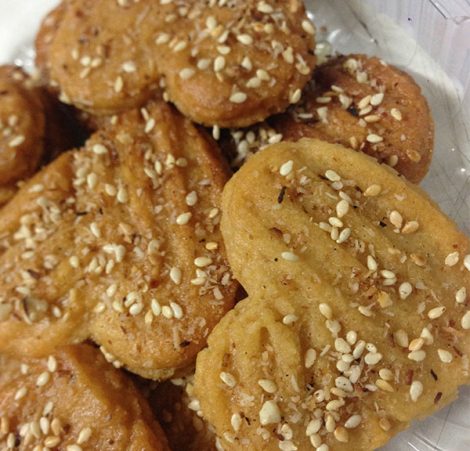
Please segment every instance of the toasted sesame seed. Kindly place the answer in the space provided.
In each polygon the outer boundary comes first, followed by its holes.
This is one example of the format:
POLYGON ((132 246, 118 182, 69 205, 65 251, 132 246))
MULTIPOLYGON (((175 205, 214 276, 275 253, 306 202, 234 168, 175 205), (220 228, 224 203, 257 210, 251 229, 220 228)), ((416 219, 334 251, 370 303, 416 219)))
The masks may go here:
POLYGON ((60 444, 61 439, 60 437, 54 436, 48 436, 44 441, 44 445, 49 448, 57 447, 56 446, 60 444))
POLYGON ((183 68, 179 73, 179 77, 183 80, 187 80, 191 78, 195 75, 196 72, 194 68, 189 68, 189 67, 187 68, 183 68))
POLYGON ((261 379, 259 380, 258 381, 258 385, 266 392, 272 394, 276 392, 277 391, 277 387, 276 383, 271 380, 265 379, 261 379))
POLYGON ((409 394, 410 392, 410 397, 413 402, 416 402, 422 394, 423 392, 423 384, 419 381, 413 381, 410 387, 409 394))
POLYGON ((157 299, 152 299, 151 304, 151 310, 154 316, 156 316, 156 317, 160 315, 162 311, 161 306, 157 299))
POLYGON ((373 114, 374 115, 366 115, 364 118, 364 120, 368 123, 373 123, 377 122, 381 120, 381 116, 373 114))
POLYGON ((458 263, 460 256, 458 250, 447 255, 445 259, 445 265, 450 267, 454 266, 458 263))
POLYGON ((49 356, 48 359, 47 364, 48 370, 52 373, 56 371, 57 369, 57 361, 55 357, 53 356, 49 356))
POLYGON ((120 187, 118 190, 117 195, 117 199, 119 203, 126 203, 128 200, 128 196, 127 191, 124 187, 120 187))
POLYGON ((183 312, 182 308, 178 303, 174 302, 170 302, 170 306, 172 310, 173 314, 173 316, 177 319, 181 319, 183 316, 183 312))
POLYGON ((340 426, 334 430, 334 436, 336 439, 337 440, 342 443, 347 443, 349 440, 349 434, 345 428, 340 426))
POLYGON ((20 146, 25 140, 25 138, 23 135, 19 135, 10 140, 10 141, 8 145, 12 148, 20 146))
POLYGON ((410 351, 416 351, 420 350, 423 346, 425 342, 423 338, 421 337, 420 337, 412 340, 409 345, 408 348, 410 351))
POLYGON ((379 370, 379 374, 380 378, 386 381, 390 381, 393 380, 394 376, 392 371, 390 369, 386 368, 383 368, 379 370))
POLYGON ((372 95, 370 100, 370 104, 374 106, 377 106, 381 104, 383 100, 384 96, 384 94, 382 93, 378 93, 373 95, 372 95))
POLYGON ((145 134, 146 133, 150 133, 154 128, 156 124, 156 122, 154 118, 149 118, 146 122, 144 129, 145 134))
POLYGON ((188 224, 192 216, 192 213, 190 212, 186 212, 181 214, 176 218, 176 224, 179 225, 184 225, 188 224))
POLYGON ((177 285, 179 285, 181 282, 182 273, 180 269, 176 267, 172 267, 170 271, 170 279, 177 285))
POLYGON ((279 170, 280 175, 282 176, 286 176, 290 174, 292 172, 293 168, 293 162, 291 159, 283 164, 282 165, 279 170))
POLYGON ((434 338, 430 331, 427 327, 424 327, 421 332, 420 337, 425 341, 423 342, 427 345, 429 345, 433 344, 434 340, 434 338))
POLYGON ((321 419, 317 418, 315 418, 309 422, 306 428, 306 435, 308 436, 312 436, 312 435, 317 433, 321 429, 322 423, 321 419))
POLYGON ((325 176, 329 181, 336 182, 341 180, 341 178, 335 171, 331 170, 327 170, 325 173, 325 176))
POLYGON ((470 329, 470 310, 463 315, 463 316, 461 320, 461 325, 464 330, 466 330, 470 329))
POLYGON ((247 99, 247 95, 245 93, 241 92, 235 92, 229 97, 230 102, 238 104, 244 103, 247 99))
POLYGON ((380 273, 381 274, 383 278, 388 279, 395 279, 396 277, 395 273, 393 271, 387 270, 381 270, 380 273))
POLYGON ((302 29, 307 33, 311 35, 313 35, 315 34, 315 30, 313 24, 308 19, 304 19, 302 22, 302 29))
POLYGON ((115 81, 114 84, 114 90, 116 93, 120 93, 122 91, 124 84, 124 82, 121 76, 118 76, 115 81))
POLYGON ((344 401, 339 399, 334 399, 336 400, 329 401, 326 406, 326 410, 331 411, 336 411, 340 409, 345 403, 344 401))
POLYGON ((285 260, 291 262, 296 262, 300 259, 299 258, 295 253, 288 251, 281 253, 281 257, 285 260))
POLYGON ((326 303, 322 303, 320 304, 319 305, 319 310, 320 312, 324 317, 331 320, 333 315, 331 307, 326 303))
POLYGON ((443 306, 439 306, 441 307, 436 307, 430 310, 429 309, 428 316, 431 319, 436 319, 440 317, 446 310, 447 309, 443 306))
POLYGON ((402 227, 403 221, 402 215, 398 212, 398 211, 394 210, 390 213, 389 218, 392 225, 399 229, 402 227))
POLYGON ((396 120, 399 121, 403 120, 402 119, 402 114, 400 110, 396 108, 392 108, 390 111, 391 116, 396 120))
MULTIPOLYGON (((225 68, 226 62, 225 57, 220 55, 216 57, 213 64, 213 68, 215 72, 219 72, 223 70, 225 68)), ((235 102, 238 103, 242 103, 240 102, 235 102)))
POLYGON ((316 451, 329 451, 329 446, 326 444, 320 444, 322 445, 318 446, 316 451))
POLYGON ((457 303, 461 304, 465 303, 467 296, 467 292, 466 287, 462 287, 456 292, 455 299, 457 303))
POLYGON ((232 388, 235 387, 236 383, 236 381, 233 375, 227 372, 221 372, 219 376, 223 383, 228 386, 232 388))
POLYGON ((276 402, 272 400, 267 400, 269 401, 265 401, 262 407, 259 412, 259 416, 261 425, 265 426, 269 424, 275 424, 281 422, 281 416, 279 408, 276 402))
POLYGON ((194 261, 194 263, 197 267, 201 268, 206 267, 212 264, 212 259, 208 257, 197 257, 194 261))
POLYGON ((408 359, 418 362, 420 362, 424 360, 426 356, 426 352, 423 350, 419 350, 417 351, 413 351, 408 354, 408 359))
POLYGON ((363 306, 362 305, 358 307, 358 311, 363 315, 367 317, 371 317, 372 316, 372 312, 369 307, 363 306))
POLYGON ((253 38, 248 34, 239 34, 241 35, 237 35, 237 40, 241 43, 245 45, 251 45, 253 42, 253 38))
POLYGON ((383 141, 383 138, 380 136, 376 134, 368 134, 366 138, 367 141, 374 144, 377 143, 379 143, 383 141))
POLYGON ((99 238, 101 237, 101 233, 99 228, 97 224, 94 222, 90 224, 90 230, 93 235, 97 238, 99 238))

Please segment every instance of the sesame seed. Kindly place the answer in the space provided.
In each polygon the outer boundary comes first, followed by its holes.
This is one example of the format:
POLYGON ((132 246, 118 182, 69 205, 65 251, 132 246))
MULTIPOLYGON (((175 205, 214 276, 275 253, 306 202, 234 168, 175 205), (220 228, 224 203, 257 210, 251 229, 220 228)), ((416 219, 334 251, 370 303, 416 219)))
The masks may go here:
POLYGON ((350 353, 351 352, 351 348, 349 344, 342 338, 336 338, 335 341, 335 349, 339 352, 346 354, 350 353))
POLYGON ((238 104, 244 103, 247 99, 247 95, 245 93, 241 92, 235 92, 229 97, 230 102, 238 104))
POLYGON ((246 57, 244 57, 241 63, 241 66, 245 69, 249 71, 251 71, 253 67, 250 59, 247 55, 246 57))
POLYGON ((364 117, 364 120, 368 123, 374 123, 380 121, 381 117, 378 115, 368 115, 364 117))
POLYGON ((440 317, 446 310, 447 309, 443 306, 439 306, 441 307, 436 307, 432 309, 428 312, 428 317, 431 319, 436 319, 440 317))
POLYGON ((49 356, 48 359, 47 364, 48 370, 52 373, 56 371, 57 369, 57 361, 55 357, 53 356, 49 356))
POLYGON ((376 134, 368 134, 366 138, 367 141, 374 144, 377 143, 379 143, 383 141, 383 138, 380 136, 376 134))
POLYGON ((400 299, 405 300, 412 292, 412 285, 408 282, 404 282, 399 286, 399 290, 398 288, 400 299))
POLYGON ((410 234, 416 232, 419 228, 419 223, 416 221, 408 221, 404 226, 401 231, 402 234, 410 234))
POLYGON ((410 387, 410 392, 409 390, 411 401, 416 402, 423 392, 423 384, 419 381, 413 381, 410 387))
POLYGON ((180 269, 176 267, 172 267, 170 271, 170 279, 177 285, 179 285, 181 283, 182 273, 180 269))
POLYGON ((443 349, 438 349, 438 355, 440 359, 443 363, 451 363, 453 359, 453 358, 452 354, 448 351, 443 349))
POLYGON ((390 213, 389 218, 392 225, 399 229, 402 227, 403 221, 402 215, 398 212, 398 211, 394 210, 390 213))
POLYGON ((273 11, 273 7, 264 1, 260 1, 257 6, 257 10, 263 13, 268 14, 272 13, 273 11))
POLYGON ((82 451, 82 449, 79 445, 75 444, 71 444, 73 445, 69 445, 66 447, 66 451, 82 451))
POLYGON ((193 77, 196 71, 192 68, 183 68, 179 73, 179 77, 183 80, 187 80, 193 77))
POLYGON ((55 447, 60 443, 61 439, 60 437, 54 436, 48 436, 44 441, 44 445, 49 448, 51 448, 55 447))
POLYGON ((145 133, 150 133, 154 128, 156 124, 156 122, 154 118, 149 118, 146 122, 144 130, 145 133))
POLYGON ((427 327, 424 327, 421 332, 420 337, 423 338, 424 342, 426 345, 430 345, 433 344, 434 340, 433 336, 430 331, 427 327))
POLYGON ((458 263, 460 256, 459 252, 455 251, 457 252, 453 252, 447 255, 445 259, 445 265, 450 267, 454 266, 458 263))
POLYGON ((186 197, 186 204, 189 206, 195 206, 198 200, 198 196, 196 192, 195 191, 191 191, 186 197))
POLYGON ((394 378, 393 374, 391 370, 386 368, 383 368, 379 370, 379 374, 380 378, 386 381, 390 381, 394 378))
POLYGON ((290 94, 289 100, 291 104, 295 104, 299 102, 301 98, 302 95, 302 91, 300 89, 296 89, 295 91, 290 94))
POLYGON ((101 233, 99 228, 97 224, 94 222, 90 224, 90 230, 93 235, 97 238, 99 238, 101 237, 101 233))
POLYGON ((331 411, 336 411, 340 409, 344 404, 345 403, 343 400, 339 400, 333 400, 328 402, 326 406, 326 410, 331 411))
POLYGON ((187 225, 190 220, 192 216, 192 213, 190 212, 186 212, 181 214, 176 218, 176 224, 179 225, 187 225))
POLYGON ((161 306, 157 299, 152 299, 151 304, 151 310, 154 316, 156 316, 156 317, 160 315, 162 310, 161 307, 161 306))
POLYGON ((357 332, 350 330, 352 331, 348 331, 346 335, 346 340, 350 345, 354 345, 356 343, 357 339, 357 332))
POLYGON ((25 137, 22 135, 18 135, 11 140, 8 145, 12 148, 20 146, 25 140, 25 137))
POLYGON ((322 424, 321 419, 317 418, 315 418, 309 422, 306 428, 306 435, 308 436, 312 436, 312 435, 317 433, 321 428, 322 424))
POLYGON ((339 218, 334 217, 330 217, 328 220, 330 224, 334 227, 338 227, 339 228, 343 227, 344 224, 343 223, 339 218))
POLYGON ((117 195, 117 199, 119 203, 126 203, 128 200, 128 196, 127 191, 124 187, 120 187, 118 190, 117 195))
POLYGON ((409 348, 410 351, 416 351, 420 350, 423 346, 425 342, 423 338, 419 337, 421 338, 416 338, 411 341, 408 348, 409 348))
POLYGON ((353 392, 353 387, 349 379, 343 376, 340 376, 335 379, 335 383, 336 387, 347 392, 353 392))
POLYGON ((277 391, 277 387, 276 383, 271 380, 267 379, 261 379, 259 380, 258 381, 258 385, 266 392, 272 394, 276 392, 277 391))
POLYGON ((378 93, 373 95, 372 95, 370 100, 370 104, 374 106, 377 106, 381 104, 383 100, 384 96, 384 94, 382 93, 378 93))
POLYGON ((331 307, 329 305, 325 303, 321 303, 320 305, 319 303, 319 310, 322 315, 326 318, 331 320, 333 315, 331 307))
POLYGON ((302 29, 307 33, 311 35, 313 35, 315 34, 315 30, 313 25, 309 20, 305 19, 302 22, 302 29))
POLYGON ((235 387, 236 383, 236 381, 233 375, 227 372, 221 372, 219 376, 223 383, 231 388, 235 387))
POLYGON ((115 81, 114 84, 114 90, 116 93, 120 93, 122 91, 124 84, 123 80, 121 76, 118 76, 115 81))
POLYGON ((295 262, 299 260, 299 258, 295 253, 288 251, 287 252, 283 252, 281 253, 281 257, 285 260, 291 262, 295 262))
POLYGON ((334 431, 334 436, 336 439, 337 440, 342 443, 347 443, 349 440, 349 435, 346 429, 345 428, 340 426, 341 427, 337 427, 334 431))
POLYGON ((349 204, 346 200, 342 199, 336 206, 337 217, 340 218, 344 217, 348 212, 349 210, 349 204))
POLYGON ((136 71, 137 70, 136 65, 135 63, 131 61, 127 61, 122 64, 122 70, 127 73, 132 73, 136 71))
POLYGON ((363 194, 368 197, 372 197, 376 196, 380 194, 382 190, 381 186, 376 184, 372 184, 374 185, 371 185, 365 190, 363 194))
POLYGON ((239 431, 242 423, 242 421, 241 417, 239 413, 233 413, 231 417, 231 425, 234 431, 237 432, 239 431))
POLYGON ((367 354, 366 354, 364 358, 365 363, 369 365, 374 365, 381 361, 383 356, 379 353, 377 352, 371 352, 367 354))
POLYGON ((351 234, 351 230, 350 228, 346 228, 341 231, 337 240, 335 241, 339 244, 340 244, 348 240, 351 234))
POLYGON ((331 170, 327 170, 325 173, 325 176, 329 181, 336 182, 341 180, 341 178, 335 171, 331 170))
POLYGON ((283 317, 282 321, 284 325, 290 325, 294 323, 298 320, 298 317, 296 315, 292 314, 288 314, 283 317))
POLYGON ((307 350, 305 356, 305 367, 308 369, 312 367, 315 362, 317 357, 317 353, 315 349, 311 348, 307 350))
POLYGON ((259 416, 261 425, 265 426, 269 424, 275 424, 280 422, 281 418, 280 411, 276 402, 272 400, 267 400, 263 405, 259 412, 259 416))
POLYGON ((461 320, 461 325, 464 330, 466 330, 470 329, 470 311, 467 311, 463 316, 461 320))
POLYGON ((79 268, 79 260, 77 256, 72 256, 69 258, 69 262, 70 266, 76 269, 79 268))
MULTIPOLYGON (((224 57, 219 55, 219 56, 216 57, 214 61, 214 65, 213 67, 215 72, 219 72, 223 70, 225 67, 226 62, 224 57)), ((242 103, 240 102, 235 102, 238 103, 242 103)))
POLYGON ((216 125, 214 125, 212 129, 212 135, 215 140, 219 140, 220 138, 220 127, 216 125))
POLYGON ((392 108, 390 111, 391 116, 396 120, 399 121, 403 120, 402 119, 402 114, 400 110, 396 108, 392 108))
POLYGON ((465 256, 464 259, 463 264, 464 262, 464 266, 469 272, 470 270, 470 254, 469 254, 465 256))
POLYGON ((36 381, 36 385, 39 387, 46 385, 49 382, 50 378, 50 373, 46 371, 40 374, 36 381))
POLYGON ((355 414, 348 418, 344 424, 344 426, 348 429, 353 429, 359 426, 362 420, 362 419, 361 415, 355 414))
POLYGON ((173 311, 170 306, 163 306, 162 309, 162 314, 165 318, 170 319, 172 319, 174 315, 173 311))
POLYGON ((381 270, 380 273, 381 274, 383 278, 388 279, 395 279, 396 277, 395 273, 389 270, 381 270))
POLYGON ((93 153, 94 153, 97 155, 103 155, 108 153, 108 150, 104 145, 100 144, 94 144, 92 148, 93 153))
POLYGON ((461 304, 465 303, 467 296, 467 294, 466 287, 462 287, 456 292, 455 299, 457 303, 461 304))
POLYGON ((413 351, 408 354, 408 359, 418 362, 420 362, 424 360, 426 356, 426 352, 423 350, 419 350, 417 351, 413 351))
POLYGON ((317 451, 329 451, 329 446, 325 444, 321 444, 321 445, 317 447, 317 451))
POLYGON ((253 42, 253 38, 248 34, 241 34, 237 36, 237 40, 241 43, 245 45, 251 45, 253 42))
POLYGON ((129 312, 132 316, 136 316, 140 314, 142 312, 143 308, 144 307, 142 303, 138 302, 140 303, 135 303, 129 308, 129 312))
POLYGON ((187 47, 187 42, 183 41, 179 41, 173 48, 173 52, 178 53, 176 52, 180 52, 186 49, 187 47))
POLYGON ((194 264, 198 267, 201 268, 209 266, 211 263, 212 265, 212 259, 208 257, 198 257, 194 260, 194 264))
POLYGON ((280 168, 279 172, 281 176, 285 176, 289 175, 292 171, 293 167, 293 162, 294 161, 290 160, 286 162, 280 167, 280 168))
POLYGON ((26 387, 22 387, 16 391, 14 399, 17 400, 19 400, 23 398, 27 393, 27 389, 26 387))
POLYGON ((181 319, 183 316, 183 311, 181 307, 178 303, 174 302, 170 302, 170 306, 173 312, 173 316, 177 319, 181 319))

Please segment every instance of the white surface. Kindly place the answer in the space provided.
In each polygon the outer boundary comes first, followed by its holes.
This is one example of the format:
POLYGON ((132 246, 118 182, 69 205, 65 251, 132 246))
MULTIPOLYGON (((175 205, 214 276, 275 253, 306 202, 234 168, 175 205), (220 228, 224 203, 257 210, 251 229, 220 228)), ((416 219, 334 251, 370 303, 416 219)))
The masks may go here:
MULTIPOLYGON (((430 172, 423 186, 468 235, 470 228, 470 0, 306 0, 313 12, 316 26, 327 25, 329 39, 341 53, 362 52, 379 56, 411 73, 420 84, 430 104, 436 123, 436 140, 435 155, 430 172)), ((458 401, 429 418, 416 424, 393 440, 384 450, 391 451, 413 450, 426 451, 435 450, 458 451, 470 450, 470 388, 462 389, 458 401)), ((31 46, 37 27, 45 14, 58 0, 0 0, 0 63, 15 62, 31 67, 31 46)))

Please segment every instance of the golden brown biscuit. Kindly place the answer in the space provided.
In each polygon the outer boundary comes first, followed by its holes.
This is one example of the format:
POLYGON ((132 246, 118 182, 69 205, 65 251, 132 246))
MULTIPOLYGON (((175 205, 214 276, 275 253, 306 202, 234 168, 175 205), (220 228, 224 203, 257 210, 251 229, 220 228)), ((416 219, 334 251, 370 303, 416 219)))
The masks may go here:
POLYGON ((378 447, 413 420, 432 413, 455 398, 458 386, 469 382, 470 318, 470 242, 421 190, 364 154, 321 141, 304 139, 296 143, 282 143, 268 148, 252 157, 230 181, 224 191, 222 229, 229 259, 234 273, 250 296, 225 317, 209 337, 209 348, 198 355, 195 389, 204 417, 214 426, 226 449, 306 449, 311 442, 317 448, 323 443, 333 449, 369 450, 378 447))
POLYGON ((4 352, 43 356, 61 344, 81 342, 89 337, 100 345, 105 356, 117 366, 123 365, 131 371, 149 378, 166 378, 193 363, 197 353, 205 344, 207 335, 227 310, 233 306, 237 286, 231 278, 219 229, 221 192, 228 175, 215 144, 201 131, 163 102, 123 115, 116 124, 94 135, 82 150, 70 152, 61 156, 24 186, 6 209, 0 212, 1 257, 0 349, 4 352))
POLYGON ((220 6, 214 2, 209 7, 206 1, 196 1, 185 16, 175 21, 169 32, 160 34, 156 41, 165 41, 158 47, 161 54, 161 70, 165 78, 168 97, 187 116, 196 122, 223 127, 242 127, 256 123, 273 114, 283 111, 291 104, 299 100, 302 89, 309 80, 315 63, 314 50, 314 28, 305 13, 303 2, 299 0, 271 0, 267 1, 251 0, 236 0, 220 6), (178 51, 181 46, 186 46, 184 50, 178 51))
POLYGON ((163 429, 167 437, 171 449, 189 451, 215 451, 218 449, 216 445, 217 439, 212 429, 200 416, 199 401, 194 397, 193 390, 193 375, 188 377, 176 379, 159 384, 154 388, 150 390, 148 398, 150 406, 163 429))
POLYGON ((147 403, 127 377, 108 364, 100 353, 89 345, 77 345, 62 348, 46 359, 38 360, 21 359, 17 360, 3 358, 1 363, 0 396, 0 446, 4 449, 62 449, 70 451, 79 451, 83 449, 116 450, 169 450, 163 431, 153 417, 147 403))
POLYGON ((62 16, 51 35, 51 26, 46 24, 37 41, 39 62, 50 74, 50 84, 60 87, 61 99, 97 115, 113 114, 142 104, 159 90, 159 86, 167 90, 166 97, 173 101, 181 111, 195 121, 206 125, 229 126, 246 126, 279 112, 299 99, 301 90, 310 78, 315 61, 314 52, 314 30, 306 15, 301 0, 241 1, 215 4, 200 0, 184 6, 174 2, 157 3, 151 0, 117 2, 113 0, 94 1, 90 0, 69 0, 63 4, 64 11, 53 13, 53 19, 62 16))
POLYGON ((5 203, 16 190, 16 183, 32 175, 38 167, 44 155, 45 123, 46 122, 43 108, 43 104, 39 90, 33 86, 30 79, 21 69, 10 66, 0 66, 0 73, 0 204, 5 203))
POLYGON ((285 140, 297 140, 303 137, 317 138, 360 150, 393 167, 411 181, 416 183, 422 180, 427 173, 432 157, 434 141, 434 123, 427 103, 419 87, 409 75, 377 58, 354 54, 336 58, 317 68, 314 77, 314 85, 305 91, 303 102, 293 109, 288 116, 282 115, 274 119, 272 124, 283 136, 285 140))

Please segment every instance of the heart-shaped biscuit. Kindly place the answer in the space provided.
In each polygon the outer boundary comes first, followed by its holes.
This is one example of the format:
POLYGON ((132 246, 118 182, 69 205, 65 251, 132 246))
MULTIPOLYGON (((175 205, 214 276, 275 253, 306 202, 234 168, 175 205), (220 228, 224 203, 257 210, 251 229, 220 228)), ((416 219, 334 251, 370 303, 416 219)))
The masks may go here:
POLYGON ((0 446, 4 449, 66 449, 70 451, 78 451, 82 449, 147 450, 169 451, 163 431, 153 417, 145 400, 128 377, 108 364, 98 350, 89 345, 75 345, 61 348, 47 358, 41 359, 11 359, 0 356, 0 446))
POLYGON ((282 143, 268 148, 253 156, 232 179, 224 189, 222 229, 229 259, 235 275, 250 296, 225 317, 210 336, 208 349, 201 352, 197 362, 195 391, 206 419, 214 426, 226 449, 307 449, 312 445, 320 449, 346 449, 369 450, 380 446, 415 419, 430 414, 455 398, 458 386, 469 382, 470 322, 469 298, 470 286, 470 242, 422 191, 366 155, 321 141, 304 139, 296 143, 282 143))
POLYGON ((166 97, 175 103, 183 113, 195 121, 206 125, 227 126, 246 126, 264 119, 271 114, 281 112, 289 105, 299 100, 301 90, 309 80, 315 63, 314 48, 314 29, 300 0, 292 0, 209 2, 202 0, 187 2, 174 1, 134 0, 66 0, 46 19, 36 42, 38 63, 54 88, 59 90, 63 100, 92 113, 100 115, 113 114, 142 104, 162 88, 166 91, 166 97))
POLYGON ((163 102, 118 117, 114 124, 92 136, 83 149, 66 153, 26 184, 6 209, 0 211, 1 256, 0 349, 5 352, 44 356, 58 345, 91 339, 100 345, 105 356, 117 366, 124 365, 129 370, 150 378, 166 378, 193 363, 197 352, 204 347, 208 333, 233 304, 237 285, 231 278, 219 229, 221 192, 228 174, 215 144, 204 133, 163 102))

